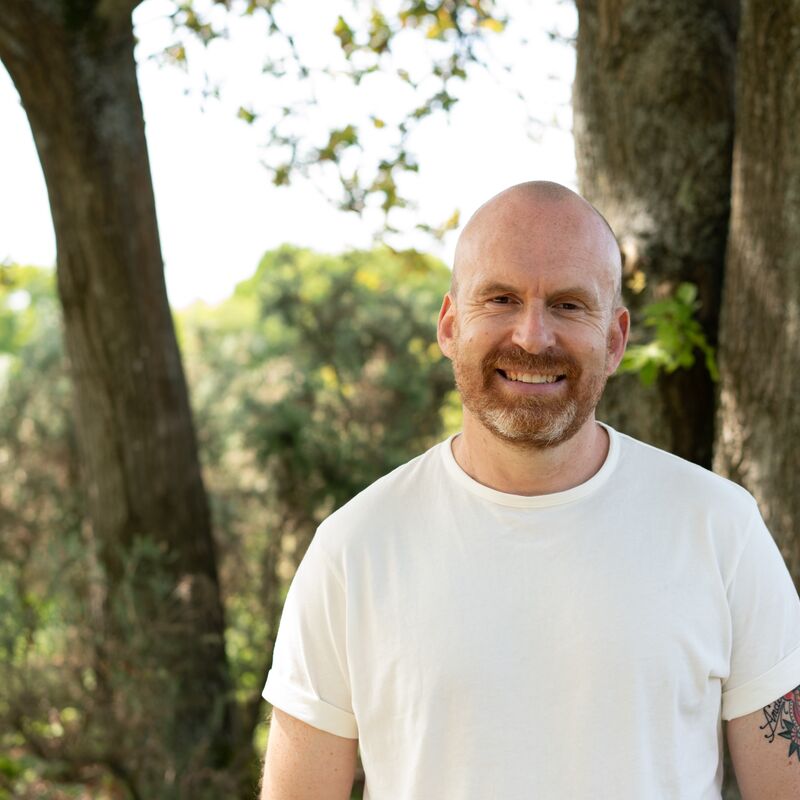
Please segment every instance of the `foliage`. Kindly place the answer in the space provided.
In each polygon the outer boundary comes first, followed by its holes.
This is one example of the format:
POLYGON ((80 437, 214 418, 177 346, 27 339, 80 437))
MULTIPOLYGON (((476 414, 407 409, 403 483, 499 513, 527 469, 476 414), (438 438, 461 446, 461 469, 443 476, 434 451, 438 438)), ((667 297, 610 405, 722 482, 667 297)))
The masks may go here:
POLYGON ((679 369, 687 369, 694 365, 698 351, 701 355, 712 380, 717 381, 719 376, 714 351, 695 315, 700 306, 697 296, 697 287, 690 283, 680 283, 673 296, 646 305, 643 310, 643 325, 655 329, 655 336, 651 341, 643 344, 635 343, 629 346, 618 371, 638 373, 643 384, 651 385, 662 371, 669 374, 679 369))
POLYGON ((373 480, 423 450, 441 435, 452 382, 449 366, 435 345, 435 316, 450 275, 440 262, 415 252, 396 253, 386 248, 329 257, 287 246, 265 255, 254 277, 240 284, 231 298, 213 310, 199 304, 178 318, 223 560, 223 575, 230 626, 228 647, 241 702, 256 710, 281 605, 289 580, 318 522, 373 480))
MULTIPOLYGON (((453 414, 449 365, 436 350, 434 319, 450 273, 427 255, 382 249, 330 257, 286 247, 265 256, 255 276, 239 285, 232 297, 214 309, 200 305, 178 315, 219 548, 228 627, 226 643, 233 670, 241 736, 234 755, 236 782, 189 789, 190 796, 251 796, 259 767, 252 741, 262 741, 263 704, 260 697, 286 586, 317 522, 366 484, 431 444, 453 414)), ((134 796, 134 782, 120 764, 155 764, 153 726, 169 726, 167 695, 171 678, 155 668, 147 654, 152 638, 169 639, 170 632, 157 607, 169 605, 170 584, 163 580, 164 555, 143 539, 128 554, 117 608, 104 605, 104 581, 78 483, 78 465, 53 272, 5 265, 0 273, 0 351, 3 369, 0 385, 0 714, 0 798, 96 797, 100 800, 134 796), (156 602, 144 620, 125 587, 146 581, 156 602), (104 635, 109 609, 128 633, 122 646, 104 635)))
MULTIPOLYGON (((60 318, 52 271, 8 265, 0 271, 0 314, 2 366, 0 385, 0 606, 0 751, 3 755, 0 790, 16 798, 60 798, 86 796, 105 798, 119 797, 123 787, 133 785, 121 766, 120 752, 137 752, 141 763, 156 763, 148 730, 170 724, 164 692, 169 690, 169 681, 148 665, 152 642, 146 637, 162 633, 157 613, 144 621, 131 617, 130 608, 114 609, 116 620, 127 632, 124 647, 111 650, 105 632, 104 600, 107 594, 79 483, 79 463, 71 411, 71 391, 61 339, 60 318), (116 725, 114 714, 125 715, 125 725, 116 725), (118 690, 135 682, 136 692, 118 690)), ((159 581, 158 558, 143 542, 133 550, 125 581, 159 581)))
POLYGON ((408 459, 410 453, 419 452, 440 430, 439 408, 452 383, 449 363, 443 359, 435 342, 435 316, 449 281, 449 271, 435 260, 412 251, 397 253, 387 249, 352 253, 340 258, 323 257, 286 247, 264 258, 255 277, 239 290, 257 297, 262 314, 262 350, 255 359, 286 371, 288 379, 279 397, 267 407, 253 405, 255 426, 248 431, 249 441, 257 446, 260 461, 273 472, 285 498, 297 493, 298 478, 303 478, 302 503, 286 503, 313 512, 309 522, 316 522, 380 475, 408 459))
MULTIPOLYGON (((293 29, 282 13, 287 5, 279 0, 177 0, 170 15, 176 39, 160 57, 185 68, 193 39, 207 46, 225 37, 232 17, 264 16, 267 21, 267 51, 263 74, 273 80, 263 94, 268 102, 254 98, 249 106, 239 106, 238 117, 248 124, 263 126, 267 154, 264 161, 276 186, 286 186, 299 176, 318 178, 327 172, 335 174, 339 189, 338 206, 361 214, 374 199, 385 214, 386 228, 391 210, 408 206, 402 182, 419 169, 413 153, 413 134, 426 119, 438 112, 448 113, 459 100, 455 84, 466 79, 471 66, 486 66, 489 53, 484 46, 486 39, 503 31, 507 22, 493 0, 402 0, 398 4, 377 0, 352 6, 337 17, 331 33, 338 42, 341 57, 335 64, 318 65, 302 45, 302 31, 293 29), (345 113, 337 124, 317 123, 314 130, 326 129, 317 140, 306 132, 306 121, 324 106, 319 100, 335 86, 341 86, 340 77, 360 88, 383 80, 383 94, 393 100, 384 110, 356 119, 345 113), (297 78, 297 85, 307 87, 305 94, 275 102, 280 95, 280 82, 287 74, 297 78), (365 150, 381 154, 375 159, 365 157, 365 150)), ((425 227, 432 236, 450 229, 445 224, 425 227)), ((217 85, 205 90, 215 97, 222 92, 217 85)))
POLYGON ((53 271, 4 264, 0 269, 0 512, 0 702, 0 796, 66 798, 51 787, 54 782, 70 782, 78 777, 63 758, 66 752, 85 754, 93 743, 77 735, 85 720, 87 692, 86 633, 92 627, 75 625, 87 600, 85 562, 83 558, 82 503, 77 487, 77 461, 73 431, 69 419, 69 388, 63 357, 53 271))

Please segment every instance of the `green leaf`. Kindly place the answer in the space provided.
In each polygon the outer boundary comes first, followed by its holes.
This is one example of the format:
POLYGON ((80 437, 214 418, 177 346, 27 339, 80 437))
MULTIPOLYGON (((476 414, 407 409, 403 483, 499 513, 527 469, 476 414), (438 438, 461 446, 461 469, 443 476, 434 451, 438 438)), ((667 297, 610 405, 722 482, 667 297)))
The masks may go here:
POLYGON ((275 186, 282 186, 289 185, 291 172, 291 164, 283 164, 273 170, 273 177, 272 181, 275 186))
POLYGON ((676 299, 686 307, 693 308, 698 294, 697 286, 691 283, 685 282, 679 285, 675 295, 676 299))
POLYGON ((356 48, 354 33, 352 29, 342 16, 339 16, 333 31, 334 35, 339 39, 340 45, 346 56, 349 58, 356 48))
POLYGON ((703 356, 705 365, 712 380, 717 382, 719 375, 713 349, 707 339, 701 325, 694 315, 700 307, 696 285, 686 282, 679 284, 672 296, 649 304, 643 310, 643 325, 654 330, 654 338, 649 342, 631 344, 624 356, 618 371, 638 373, 643 384, 652 384, 660 372, 672 373, 679 369, 689 369, 694 365, 699 351, 703 356))
POLYGON ((348 125, 343 128, 332 130, 329 135, 329 139, 326 145, 317 152, 317 159, 320 161, 327 161, 338 162, 341 155, 344 150, 350 147, 358 145, 359 142, 357 130, 353 125, 348 125))
POLYGON ((393 34, 385 16, 384 16, 377 8, 373 8, 369 29, 369 48, 375 53, 380 55, 388 50, 393 34))

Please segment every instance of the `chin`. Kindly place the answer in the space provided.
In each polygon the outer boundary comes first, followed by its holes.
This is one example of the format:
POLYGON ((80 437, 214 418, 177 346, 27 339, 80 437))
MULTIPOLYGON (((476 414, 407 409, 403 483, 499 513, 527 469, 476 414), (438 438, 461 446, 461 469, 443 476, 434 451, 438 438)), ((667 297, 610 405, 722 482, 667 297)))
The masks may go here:
POLYGON ((574 437, 583 426, 584 422, 570 421, 566 423, 549 424, 533 428, 529 426, 523 427, 506 425, 501 421, 490 419, 483 422, 484 427, 491 433, 511 445, 523 449, 541 450, 554 448, 574 437))

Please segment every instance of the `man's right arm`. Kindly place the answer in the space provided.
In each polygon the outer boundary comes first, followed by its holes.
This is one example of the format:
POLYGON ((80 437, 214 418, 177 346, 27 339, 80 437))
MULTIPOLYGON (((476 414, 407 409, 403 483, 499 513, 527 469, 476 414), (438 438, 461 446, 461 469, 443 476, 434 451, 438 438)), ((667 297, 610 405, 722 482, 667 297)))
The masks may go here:
POLYGON ((274 707, 271 723, 262 784, 261 800, 349 800, 356 766, 357 740, 341 737, 313 727, 274 707))

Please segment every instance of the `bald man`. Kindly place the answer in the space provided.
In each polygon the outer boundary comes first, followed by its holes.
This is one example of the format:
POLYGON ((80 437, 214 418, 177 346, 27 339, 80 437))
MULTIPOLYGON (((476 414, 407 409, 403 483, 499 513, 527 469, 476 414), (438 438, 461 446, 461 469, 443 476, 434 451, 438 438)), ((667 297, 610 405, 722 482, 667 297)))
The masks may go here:
POLYGON ((460 236, 451 286, 439 315, 440 348, 451 361, 463 405, 463 430, 375 483, 322 523, 289 591, 264 696, 274 707, 262 792, 264 800, 348 800, 359 746, 370 800, 720 800, 723 720, 744 800, 800 798, 800 602, 784 564, 749 493, 712 473, 616 432, 595 419, 595 408, 626 347, 630 317, 620 301, 620 252, 608 224, 588 202, 555 183, 533 182, 509 188, 478 209, 460 236))

